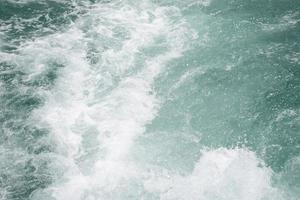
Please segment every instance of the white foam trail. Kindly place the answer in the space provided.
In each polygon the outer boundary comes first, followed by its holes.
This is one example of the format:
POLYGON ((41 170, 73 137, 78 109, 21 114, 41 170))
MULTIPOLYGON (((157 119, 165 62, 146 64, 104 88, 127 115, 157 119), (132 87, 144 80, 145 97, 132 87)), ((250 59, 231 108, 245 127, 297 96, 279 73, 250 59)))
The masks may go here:
MULTIPOLYGON (((197 36, 186 23, 176 7, 158 7, 146 1, 133 5, 128 2, 117 2, 107 4, 95 5, 78 21, 74 24, 65 33, 59 33, 29 42, 20 47, 19 55, 0 55, 9 61, 13 61, 17 65, 29 67, 21 69, 28 75, 27 79, 31 80, 52 69, 48 62, 55 62, 64 66, 58 70, 58 78, 52 91, 44 90, 37 91, 47 96, 45 105, 34 112, 31 121, 48 128, 57 145, 58 151, 57 158, 61 157, 61 169, 66 170, 63 176, 58 179, 49 187, 35 192, 31 195, 31 199, 82 200, 111 199, 125 199, 127 188, 134 187, 132 193, 139 193, 137 198, 127 197, 129 199, 154 199, 145 195, 149 194, 163 200, 179 199, 220 200, 268 200, 281 199, 281 194, 271 186, 271 179, 272 171, 268 168, 260 165, 261 161, 250 151, 238 149, 232 150, 222 149, 204 152, 190 175, 182 176, 156 166, 149 171, 137 166, 130 158, 130 151, 137 137, 145 132, 145 125, 155 117, 160 105, 153 88, 153 83, 155 79, 164 69, 168 62, 181 56, 184 51, 188 48, 187 44, 197 36), (166 49, 158 55, 152 56, 144 55, 142 64, 136 65, 137 54, 143 54, 142 49, 146 47, 154 47, 158 45, 157 39, 163 41, 161 45, 166 49), (94 48, 93 54, 99 61, 93 64, 87 59, 89 51, 94 48)), ((183 75, 181 82, 185 82, 195 71, 183 75)))
MULTIPOLYGON (((174 26, 171 17, 180 16, 179 9, 172 7, 157 7, 149 2, 145 1, 137 5, 130 5, 130 2, 118 2, 96 5, 67 32, 48 37, 32 43, 23 48, 26 52, 37 55, 34 61, 36 67, 33 71, 43 72, 45 60, 39 59, 44 51, 49 51, 45 55, 55 54, 54 58, 58 57, 65 67, 60 72, 55 88, 48 95, 46 104, 40 109, 34 112, 35 121, 48 127, 56 140, 62 156, 66 157, 72 169, 67 172, 62 180, 58 180, 51 187, 33 194, 32 199, 46 198, 49 194, 56 199, 81 199, 98 198, 111 194, 121 182, 137 176, 138 170, 128 156, 136 138, 144 132, 145 125, 154 118, 159 107, 158 101, 155 96, 152 86, 154 80, 170 60, 177 58, 187 49, 186 40, 196 38, 195 34, 181 18, 174 26), (163 38, 165 48, 169 50, 157 56, 146 57, 142 66, 135 66, 135 59, 144 47, 156 45, 156 38, 163 38), (81 169, 81 159, 84 155, 89 153, 89 147, 82 144, 87 140, 91 141, 96 140, 95 148, 97 152, 94 159, 89 162, 88 171, 81 169), (89 47, 93 42, 100 43, 95 48, 103 52, 99 54, 100 62, 94 65, 90 64, 86 57, 89 47), (116 36, 118 28, 123 30, 128 34, 124 37, 116 36), (110 41, 110 48, 105 47, 105 41, 110 41), (41 50, 40 45, 46 50, 41 50), (105 96, 100 91, 105 91, 105 96)), ((33 77, 39 74, 31 73, 33 77)))

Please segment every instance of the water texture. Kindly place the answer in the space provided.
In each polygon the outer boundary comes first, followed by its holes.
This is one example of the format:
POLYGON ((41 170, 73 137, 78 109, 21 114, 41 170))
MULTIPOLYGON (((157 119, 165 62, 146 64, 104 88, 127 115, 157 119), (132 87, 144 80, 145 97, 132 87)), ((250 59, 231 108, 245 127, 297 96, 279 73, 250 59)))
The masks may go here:
POLYGON ((0 0, 0 200, 222 200, 300 200, 300 0, 70 0, 0 0))

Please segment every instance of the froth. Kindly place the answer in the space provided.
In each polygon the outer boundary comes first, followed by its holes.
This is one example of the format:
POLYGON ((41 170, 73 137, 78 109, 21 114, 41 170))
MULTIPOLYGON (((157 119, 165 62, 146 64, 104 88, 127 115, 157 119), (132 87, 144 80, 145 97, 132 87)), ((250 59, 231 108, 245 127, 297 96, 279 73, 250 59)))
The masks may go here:
MULTIPOLYGON (((130 150, 136 138, 144 132, 146 124, 154 118, 159 108, 159 103, 153 90, 153 82, 169 61, 180 56, 188 48, 186 44, 188 39, 197 35, 181 19, 175 27, 170 16, 180 16, 179 10, 173 7, 169 8, 160 8, 146 1, 137 6, 129 3, 114 2, 106 4, 94 5, 85 16, 72 26, 69 31, 43 39, 40 43, 50 45, 51 49, 46 46, 45 50, 57 55, 61 54, 64 66, 60 71, 55 86, 48 94, 45 105, 34 113, 33 117, 35 121, 49 128, 58 145, 61 155, 67 158, 68 162, 72 163, 69 172, 65 173, 64 177, 45 190, 35 193, 34 198, 40 198, 49 194, 56 199, 84 199, 104 197, 108 198, 121 184, 138 176, 140 172, 130 158, 130 150), (156 38, 163 38, 165 51, 157 56, 150 56, 144 55, 144 60, 141 65, 136 65, 137 54, 143 54, 143 48, 157 45, 156 38), (95 62, 91 62, 88 55, 96 57, 95 62), (52 48, 53 43, 57 44, 58 48, 52 48)), ((43 71, 45 61, 36 59, 37 67, 34 71, 43 71)), ((27 44, 27 49, 40 50, 27 44)))
POLYGON ((190 175, 184 176, 177 175, 166 178, 155 179, 146 183, 145 185, 148 190, 154 192, 161 192, 161 199, 167 199, 165 200, 176 199, 227 200, 227 199, 246 200, 276 199, 280 199, 278 191, 271 187, 271 179, 272 171, 268 168, 262 165, 262 162, 257 158, 253 152, 241 149, 230 150, 226 149, 220 149, 216 150, 203 152, 193 171, 190 175))

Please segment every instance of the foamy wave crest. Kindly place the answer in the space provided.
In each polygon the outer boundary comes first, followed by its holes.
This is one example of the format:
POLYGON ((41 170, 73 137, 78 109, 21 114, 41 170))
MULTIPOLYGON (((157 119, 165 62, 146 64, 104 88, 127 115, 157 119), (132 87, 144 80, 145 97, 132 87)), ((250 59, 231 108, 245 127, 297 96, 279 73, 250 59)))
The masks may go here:
POLYGON ((264 166, 262 162, 256 156, 253 152, 241 149, 227 150, 229 149, 218 149, 216 150, 203 152, 203 154, 195 166, 191 174, 186 176, 178 175, 166 175, 151 179, 145 182, 145 187, 152 192, 161 194, 160 199, 169 200, 179 199, 186 200, 191 199, 198 200, 226 200, 230 199, 235 200, 247 200, 278 199, 282 199, 280 191, 272 187, 271 178, 272 174, 272 170, 264 166))

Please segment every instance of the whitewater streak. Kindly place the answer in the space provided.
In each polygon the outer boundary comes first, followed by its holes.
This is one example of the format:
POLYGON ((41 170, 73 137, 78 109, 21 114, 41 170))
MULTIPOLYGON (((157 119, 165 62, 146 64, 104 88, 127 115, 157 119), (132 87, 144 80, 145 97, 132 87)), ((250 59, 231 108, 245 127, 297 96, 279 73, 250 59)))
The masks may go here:
POLYGON ((133 5, 125 1, 106 4, 93 5, 83 17, 70 27, 68 31, 56 34, 25 44, 22 54, 32 54, 25 57, 34 57, 35 67, 30 79, 47 70, 45 66, 45 59, 53 58, 64 67, 58 71, 59 76, 54 87, 47 95, 47 100, 44 106, 34 112, 31 120, 51 130, 51 134, 59 148, 59 155, 66 166, 64 175, 43 191, 37 191, 32 195, 32 199, 45 199, 48 194, 58 200, 69 199, 74 200, 100 198, 110 199, 121 181, 138 175, 139 171, 128 155, 135 140, 145 129, 145 125, 155 117, 159 104, 154 91, 152 83, 170 60, 177 58, 188 48, 187 43, 196 38, 196 34, 183 19, 171 20, 171 18, 182 18, 179 9, 175 7, 158 7, 146 1, 133 5), (147 48, 155 48, 163 53, 157 55, 148 55, 142 52, 147 48), (107 47, 104 41, 111 41, 117 45, 107 47), (137 63, 138 56, 144 57, 142 63, 137 63), (94 64, 88 54, 98 60, 94 64))

